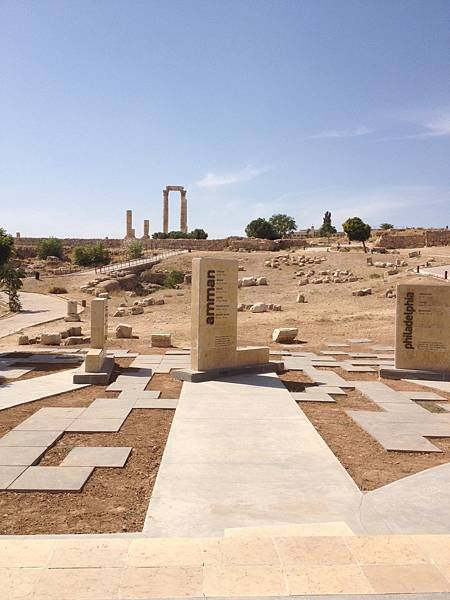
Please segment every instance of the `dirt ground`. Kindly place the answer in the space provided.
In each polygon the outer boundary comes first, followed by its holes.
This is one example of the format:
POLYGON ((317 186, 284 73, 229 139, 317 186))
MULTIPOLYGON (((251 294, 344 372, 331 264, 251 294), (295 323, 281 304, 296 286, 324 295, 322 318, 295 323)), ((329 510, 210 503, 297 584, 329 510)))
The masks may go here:
MULTIPOLYGON (((264 266, 264 262, 279 254, 270 252, 237 253, 231 252, 193 252, 168 259, 156 266, 155 270, 178 269, 190 272, 192 258, 204 256, 236 258, 245 269, 239 276, 266 276, 269 286, 245 287, 239 290, 239 302, 247 303, 262 302, 281 304, 282 312, 252 313, 238 312, 238 335, 240 345, 271 344, 272 329, 281 326, 298 326, 301 340, 307 343, 306 350, 321 349, 327 341, 363 335, 379 343, 393 343, 395 300, 384 297, 386 290, 399 282, 431 280, 406 271, 432 257, 436 258, 435 265, 450 263, 450 247, 422 248, 420 258, 408 259, 408 250, 401 250, 399 254, 372 254, 374 260, 395 262, 397 258, 406 260, 409 266, 400 268, 401 274, 384 277, 385 270, 367 266, 366 256, 358 246, 349 253, 329 251, 322 248, 312 248, 307 251, 295 251, 296 255, 324 256, 327 261, 311 267, 318 271, 329 269, 350 269, 361 279, 357 282, 337 284, 310 284, 300 287, 294 274, 301 268, 295 265, 274 269, 264 266), (372 287, 372 296, 352 297, 351 291, 362 287, 372 287), (298 292, 305 294, 307 302, 303 304, 295 303, 298 292)), ((190 313, 191 287, 183 285, 180 290, 162 289, 152 294, 155 299, 164 298, 165 305, 145 307, 144 314, 117 318, 109 316, 110 347, 123 347, 147 353, 151 332, 167 332, 172 334, 173 344, 178 347, 190 345, 190 313), (115 325, 123 322, 133 325, 133 333, 140 337, 134 340, 114 340, 115 325)), ((39 282, 30 277, 24 280, 24 290, 45 293, 54 285, 65 286, 68 292, 64 297, 90 302, 93 297, 81 291, 79 287, 95 277, 92 273, 43 277, 39 282)), ((45 331, 56 332, 66 328, 67 324, 62 320, 27 329, 30 337, 45 331)), ((113 314, 120 303, 125 302, 131 306, 136 298, 129 298, 122 292, 114 295, 110 301, 109 314, 113 314)), ((89 307, 82 314, 83 333, 89 334, 89 307)), ((17 335, 1 339, 1 347, 16 346, 17 335)), ((432 278, 433 282, 446 284, 432 278)))
MULTIPOLYGON (((0 534, 45 534, 137 532, 142 530, 146 512, 174 414, 173 410, 148 409, 144 410, 132 410, 119 432, 115 433, 88 433, 84 434, 66 433, 46 453, 38 464, 45 466, 58 465, 74 446, 123 446, 132 447, 132 452, 124 468, 96 468, 80 493, 30 493, 0 492, 0 534)), ((116 397, 118 392, 105 392, 105 386, 91 386, 83 389, 2 411, 0 415, 0 435, 4 434, 42 407, 70 407, 87 406, 97 397, 116 397)), ((180 382, 175 382, 168 375, 162 374, 154 377, 147 389, 158 389, 162 391, 161 398, 179 398, 180 382)))

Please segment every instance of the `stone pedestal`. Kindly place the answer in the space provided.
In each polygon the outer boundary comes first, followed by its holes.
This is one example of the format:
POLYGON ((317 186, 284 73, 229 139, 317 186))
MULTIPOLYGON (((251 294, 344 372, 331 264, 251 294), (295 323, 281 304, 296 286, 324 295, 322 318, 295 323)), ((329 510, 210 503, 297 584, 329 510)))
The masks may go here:
POLYGON ((79 322, 81 319, 79 314, 78 313, 78 306, 77 301, 73 300, 68 300, 67 303, 67 315, 63 318, 67 322, 79 322))
POLYGON ((174 377, 191 381, 202 381, 222 375, 245 371, 249 372, 253 367, 258 373, 280 370, 280 363, 269 363, 269 347, 237 348, 237 304, 238 282, 238 261, 231 259, 195 258, 192 262, 192 309, 191 332, 191 369, 187 371, 175 371, 174 377))

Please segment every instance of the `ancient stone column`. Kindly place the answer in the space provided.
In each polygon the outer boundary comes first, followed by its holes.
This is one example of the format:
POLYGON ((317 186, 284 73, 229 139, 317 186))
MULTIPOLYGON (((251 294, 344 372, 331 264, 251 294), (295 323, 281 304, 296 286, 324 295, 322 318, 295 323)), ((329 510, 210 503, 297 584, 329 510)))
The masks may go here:
POLYGON ((149 220, 144 220, 144 230, 143 237, 147 239, 148 237, 149 239, 149 220))
POLYGON ((169 214, 169 192, 166 188, 164 191, 163 189, 163 232, 166 233, 168 232, 169 214))
POLYGON ((184 190, 180 192, 181 196, 180 207, 180 229, 183 233, 187 233, 187 205, 186 190, 184 190))
POLYGON ((132 237, 132 210, 127 210, 126 213, 126 236, 124 237, 128 238, 132 237))

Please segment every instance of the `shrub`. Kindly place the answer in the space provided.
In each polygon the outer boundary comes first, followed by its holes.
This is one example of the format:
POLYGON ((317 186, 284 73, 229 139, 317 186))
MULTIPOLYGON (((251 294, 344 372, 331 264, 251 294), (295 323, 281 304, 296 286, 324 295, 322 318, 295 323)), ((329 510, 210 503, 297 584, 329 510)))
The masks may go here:
POLYGON ((38 255, 40 259, 45 259, 49 256, 55 256, 61 259, 63 258, 63 246, 62 241, 54 237, 51 237, 46 239, 41 240, 38 247, 38 255))
POLYGON ((137 240, 133 240, 128 243, 127 248, 127 256, 132 259, 136 259, 141 257, 143 253, 143 245, 141 241, 137 240))
POLYGON ((192 239, 207 239, 208 237, 208 233, 207 233, 202 229, 200 229, 196 228, 190 232, 189 237, 192 239))
POLYGON ((53 286, 49 288, 49 293, 52 294, 68 294, 67 289, 61 286, 53 286))
POLYGON ((180 271, 176 270, 172 270, 165 275, 164 284, 165 287, 170 288, 174 288, 178 285, 182 283, 184 280, 184 273, 180 271))
POLYGON ((102 243, 98 243, 93 246, 78 246, 74 248, 74 262, 80 266, 96 266, 108 264, 112 260, 108 249, 104 247, 102 243))
POLYGON ((370 279, 378 279, 382 277, 379 273, 371 273, 369 276, 370 279))

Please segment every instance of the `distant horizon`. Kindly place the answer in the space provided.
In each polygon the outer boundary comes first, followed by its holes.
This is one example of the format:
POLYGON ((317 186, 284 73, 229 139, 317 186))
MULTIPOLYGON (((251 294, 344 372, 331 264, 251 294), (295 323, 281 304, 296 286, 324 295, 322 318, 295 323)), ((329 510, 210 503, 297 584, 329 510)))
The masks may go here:
MULTIPOLYGON (((0 4, 0 70, 3 76, 0 103, 0 226, 28 237, 123 238, 125 231, 125 209, 132 209, 138 238, 148 218, 151 232, 162 230, 162 191, 168 183, 187 188, 189 230, 202 227, 212 239, 244 234, 245 225, 253 219, 284 212, 294 217, 299 228, 320 227, 325 210, 331 211, 337 229, 349 217, 358 216, 374 227, 385 221, 400 227, 444 227, 450 223, 450 185, 448 163, 450 152, 450 15, 447 0, 346 0, 340 3, 333 0, 242 0, 236 3, 219 0, 127 0, 22 3, 6 0, 0 4)), ((169 230, 178 229, 179 199, 171 196, 169 230)))

